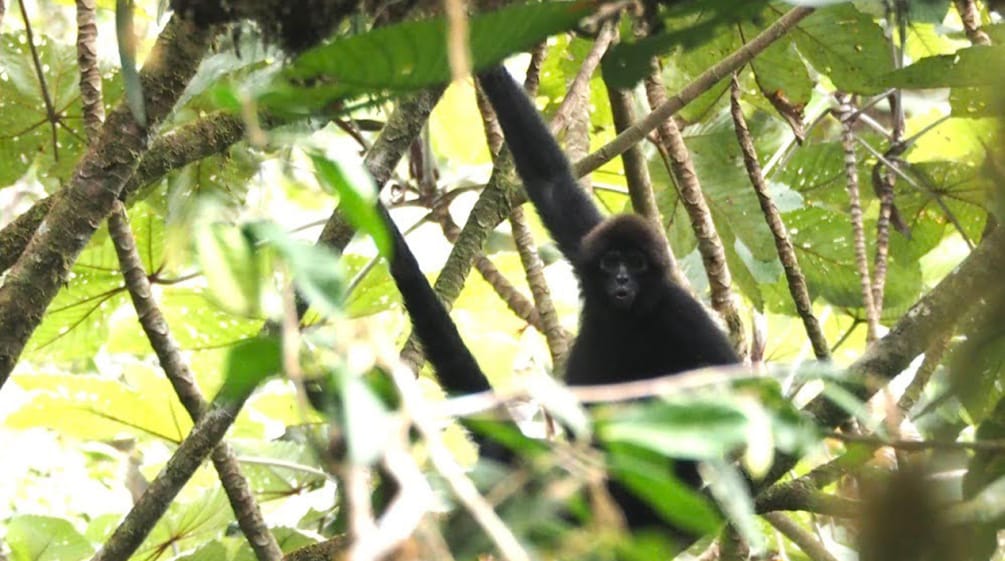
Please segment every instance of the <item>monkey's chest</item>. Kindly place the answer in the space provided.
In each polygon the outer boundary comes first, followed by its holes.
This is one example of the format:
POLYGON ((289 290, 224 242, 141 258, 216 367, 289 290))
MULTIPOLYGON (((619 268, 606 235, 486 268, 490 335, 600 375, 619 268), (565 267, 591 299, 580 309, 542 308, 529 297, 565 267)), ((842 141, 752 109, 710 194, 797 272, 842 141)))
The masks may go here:
POLYGON ((640 322, 626 325, 613 322, 599 328, 585 323, 571 350, 567 363, 566 380, 570 385, 585 385, 613 383, 645 379, 673 373, 688 369, 696 362, 685 341, 674 341, 662 326, 650 325, 640 322))

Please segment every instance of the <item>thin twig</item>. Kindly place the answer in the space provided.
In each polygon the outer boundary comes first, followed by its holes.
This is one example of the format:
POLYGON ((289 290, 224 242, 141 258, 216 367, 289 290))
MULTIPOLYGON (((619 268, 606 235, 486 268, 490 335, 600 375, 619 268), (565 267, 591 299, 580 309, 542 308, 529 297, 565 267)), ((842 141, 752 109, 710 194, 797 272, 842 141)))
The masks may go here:
POLYGON ((817 359, 826 360, 830 358, 827 342, 817 319, 812 310, 812 301, 792 243, 782 218, 770 195, 761 170, 755 148, 740 105, 740 86, 735 73, 731 82, 731 111, 737 136, 747 171, 766 221, 772 233, 781 263, 784 269, 789 290, 808 336, 817 359))
POLYGON ((863 307, 867 318, 867 342, 872 342, 878 337, 879 321, 879 314, 874 304, 872 286, 870 277, 863 220, 863 214, 860 200, 857 159, 855 152, 855 137, 852 127, 854 123, 845 117, 853 112, 850 95, 839 93, 835 95, 839 104, 838 113, 841 124, 841 137, 844 154, 844 165, 854 241, 855 258, 860 284, 863 307))
POLYGON ((747 63, 795 26, 803 19, 813 13, 814 9, 807 7, 796 7, 784 14, 756 37, 725 58, 721 62, 706 70, 662 105, 656 108, 648 115, 620 134, 614 139, 589 155, 574 164, 574 171, 577 176, 582 176, 595 170, 631 146, 643 140, 647 134, 690 102, 747 63))

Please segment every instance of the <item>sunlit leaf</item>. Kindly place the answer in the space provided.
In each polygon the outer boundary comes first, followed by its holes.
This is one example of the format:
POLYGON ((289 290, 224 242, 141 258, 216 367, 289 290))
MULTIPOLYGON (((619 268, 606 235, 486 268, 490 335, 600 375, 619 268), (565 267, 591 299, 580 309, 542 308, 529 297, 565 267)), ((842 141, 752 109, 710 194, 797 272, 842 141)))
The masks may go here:
POLYGON ((318 153, 313 153, 312 159, 322 185, 338 194, 341 214, 354 226, 372 236, 381 254, 387 256, 391 254, 391 238, 377 209, 377 189, 370 175, 358 160, 337 157, 330 158, 318 153))
POLYGON ((18 515, 6 521, 6 543, 10 549, 12 561, 74 561, 87 558, 94 553, 90 543, 74 529, 73 525, 67 520, 53 517, 30 515, 18 515))
POLYGON ((261 309, 264 266, 263 257, 256 249, 253 243, 239 228, 225 224, 207 222, 199 225, 194 239, 198 258, 213 297, 223 308, 233 313, 247 316, 258 315, 261 309))
POLYGON ((279 339, 271 337, 257 337, 239 342, 230 349, 226 362, 224 386, 221 388, 219 396, 225 399, 244 400, 266 377, 274 375, 282 371, 282 351, 279 339))

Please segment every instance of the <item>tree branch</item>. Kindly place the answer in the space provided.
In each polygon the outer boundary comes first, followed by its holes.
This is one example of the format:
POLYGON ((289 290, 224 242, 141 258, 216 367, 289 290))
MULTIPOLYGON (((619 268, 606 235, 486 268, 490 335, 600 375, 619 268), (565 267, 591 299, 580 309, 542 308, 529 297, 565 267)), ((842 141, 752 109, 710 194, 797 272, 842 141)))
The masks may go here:
POLYGON ((830 358, 829 348, 819 323, 812 310, 812 301, 794 249, 783 220, 768 191, 758 159, 751 135, 746 123, 740 103, 740 87, 735 74, 731 84, 731 110, 736 133, 743 157, 745 166, 766 221, 773 235, 777 251, 785 273, 788 286, 798 313, 801 318, 817 359, 826 360, 830 358))
POLYGON ((797 7, 784 14, 756 37, 725 58, 719 63, 705 71, 662 105, 656 108, 648 115, 605 145, 573 165, 574 172, 578 177, 592 172, 611 159, 641 141, 662 122, 669 118, 686 105, 720 81, 724 79, 747 63, 814 11, 808 7, 797 7))
MULTIPOLYGON (((109 116, 97 141, 78 164, 68 188, 53 204, 46 221, 47 228, 40 228, 30 241, 25 251, 8 273, 0 294, 0 385, 6 382, 28 339, 40 322, 45 310, 67 278, 71 267, 99 225, 109 213, 147 146, 149 131, 136 122, 124 101, 109 116)), ((207 51, 213 33, 175 15, 171 19, 158 39, 140 75, 150 126, 156 126, 171 110, 207 51)))
MULTIPOLYGON (((117 202, 116 209, 109 218, 109 233, 115 247, 126 284, 140 323, 167 377, 179 399, 194 422, 198 422, 207 408, 207 404, 172 335, 170 329, 153 296, 147 273, 144 269, 123 205, 117 202)), ((222 442, 212 451, 212 460, 242 531, 259 561, 279 561, 283 553, 265 523, 247 480, 242 473, 238 461, 227 444, 222 442)))

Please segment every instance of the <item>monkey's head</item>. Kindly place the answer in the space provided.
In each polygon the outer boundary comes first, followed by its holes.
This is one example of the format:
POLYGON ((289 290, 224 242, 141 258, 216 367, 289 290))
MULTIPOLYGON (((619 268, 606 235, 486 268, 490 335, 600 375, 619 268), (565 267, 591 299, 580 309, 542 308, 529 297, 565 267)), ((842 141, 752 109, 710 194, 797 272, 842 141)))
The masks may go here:
POLYGON ((582 272, 581 282, 585 298, 590 301, 601 302, 615 310, 636 312, 648 310, 663 292, 660 288, 668 281, 669 257, 663 238, 649 221, 638 215, 625 214, 615 216, 603 222, 588 233, 583 239, 581 244, 578 269, 582 272))

